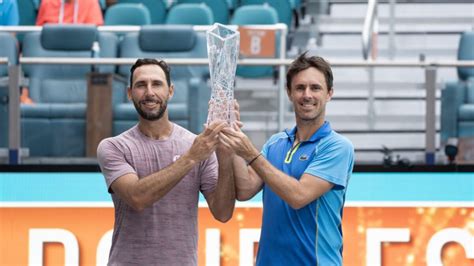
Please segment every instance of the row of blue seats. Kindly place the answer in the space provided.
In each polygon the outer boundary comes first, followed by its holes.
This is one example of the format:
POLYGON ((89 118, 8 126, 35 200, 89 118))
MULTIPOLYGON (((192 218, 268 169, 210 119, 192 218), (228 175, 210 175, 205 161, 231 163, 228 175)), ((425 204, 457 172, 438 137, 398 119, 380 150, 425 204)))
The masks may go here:
MULTIPOLYGON (((21 104, 21 139, 22 147, 29 148, 30 156, 65 157, 85 156, 87 84, 86 77, 92 66, 88 65, 78 65, 22 64, 22 69, 29 82, 29 95, 34 104, 21 104)), ((22 57, 92 57, 93 42, 98 41, 100 48, 100 58, 207 58, 207 48, 205 32, 197 32, 189 25, 151 25, 142 27, 140 31, 126 34, 120 42, 115 34, 108 32, 99 32, 96 27, 85 25, 45 25, 40 32, 32 32, 25 35, 23 44, 22 57)), ((175 87, 175 95, 168 105, 170 119, 194 132, 200 132, 207 117, 207 103, 210 97, 210 89, 207 83, 209 71, 207 66, 172 65, 171 77, 175 87)), ((132 103, 127 98, 126 92, 127 82, 114 81, 113 86, 113 134, 116 135, 138 123, 137 115, 132 103)), ((0 32, 0 57, 8 56, 10 63, 17 63, 15 38, 10 34, 0 32)), ((97 67, 100 73, 118 73, 125 81, 129 79, 130 65, 113 66, 103 65, 97 67)), ((7 120, 1 119, 0 146, 6 147, 7 120)), ((0 76, 7 76, 7 68, 3 64, 0 68, 0 76)), ((6 103, 0 109, 0 116, 6 117, 6 103)), ((5 94, 6 88, 0 88, 0 92, 5 94)), ((246 67, 258 69, 263 67, 246 67)))
MULTIPOLYGON (((29 91, 34 104, 21 104, 22 146, 30 149, 31 156, 85 156, 85 122, 87 93, 85 77, 92 67, 88 65, 23 65, 22 69, 29 80, 29 91)), ((108 32, 98 32, 95 27, 82 25, 48 25, 40 32, 26 33, 22 57, 92 57, 93 42, 98 41, 101 48, 100 57, 107 58, 202 58, 207 58, 205 32, 194 32, 191 26, 179 25, 152 25, 143 27, 139 32, 126 34, 121 42, 115 34, 108 32)), ((206 118, 210 90, 206 82, 209 74, 207 67, 172 66, 172 79, 176 86, 176 93, 169 105, 170 118, 194 132, 199 132, 206 118)), ((474 67, 458 67, 459 81, 447 83, 442 92, 441 115, 441 137, 443 141, 453 137, 474 137, 474 67)), ((113 135, 119 134, 137 123, 137 116, 132 104, 127 100, 125 88, 127 84, 115 81, 113 93, 113 135)), ((11 63, 16 64, 18 57, 16 41, 10 33, 0 33, 0 57, 8 57, 11 63)), ((0 88, 0 146, 6 147, 7 140, 7 88, 0 88)), ((458 60, 474 60, 474 32, 466 32, 461 36, 458 53, 458 60)), ((100 66, 99 71, 105 73, 116 73, 128 80, 130 66, 100 66)), ((238 74, 248 73, 252 75, 269 67, 239 67, 238 74)), ((0 78, 8 75, 6 66, 0 64, 0 78)))
MULTIPOLYGON (((266 3, 274 8, 278 15, 278 21, 286 24, 289 28, 293 19, 293 14, 297 14, 301 4, 301 0, 215 0, 182 0, 172 1, 173 5, 169 6, 168 0, 116 0, 117 4, 129 3, 136 4, 143 4, 147 9, 150 15, 151 24, 165 24, 167 14, 170 8, 177 4, 202 3, 206 4, 212 12, 214 22, 218 22, 224 24, 228 24, 231 18, 231 12, 241 6, 252 5, 261 5, 266 3)), ((20 16, 20 25, 35 25, 40 0, 18 0, 20 16)), ((106 16, 109 9, 115 6, 106 7, 105 0, 98 0, 106 16)))
MULTIPOLYGON (((238 7, 235 11, 230 19, 227 15, 223 18, 222 13, 216 13, 204 3, 184 3, 173 6, 166 14, 164 13, 162 18, 165 24, 190 25, 211 25, 217 22, 223 24, 250 24, 249 22, 256 24, 273 24, 281 22, 277 10, 273 7, 267 4, 257 5, 249 5, 238 7)), ((151 19, 150 13, 147 7, 141 4, 122 3, 124 4, 117 4, 107 9, 104 22, 105 25, 138 25, 161 24, 159 23, 154 23, 151 19)))

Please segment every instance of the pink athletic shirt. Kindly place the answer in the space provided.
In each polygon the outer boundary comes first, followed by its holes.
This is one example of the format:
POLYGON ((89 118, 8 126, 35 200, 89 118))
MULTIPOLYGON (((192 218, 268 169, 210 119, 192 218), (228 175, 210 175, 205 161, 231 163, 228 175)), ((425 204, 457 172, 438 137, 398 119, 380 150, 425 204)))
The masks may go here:
POLYGON ((170 138, 163 140, 154 140, 142 134, 136 126, 117 136, 105 139, 100 143, 97 152, 98 161, 114 204, 115 210, 115 219, 113 236, 109 259, 109 265, 197 265, 197 215, 199 196, 199 190, 206 196, 215 189, 217 183, 218 167, 215 153, 208 159, 195 166, 172 190, 161 199, 141 212, 135 211, 111 191, 111 184, 118 178, 129 173, 137 174, 139 178, 145 177, 166 167, 174 162, 190 148, 196 136, 192 133, 178 125, 174 123, 170 138))

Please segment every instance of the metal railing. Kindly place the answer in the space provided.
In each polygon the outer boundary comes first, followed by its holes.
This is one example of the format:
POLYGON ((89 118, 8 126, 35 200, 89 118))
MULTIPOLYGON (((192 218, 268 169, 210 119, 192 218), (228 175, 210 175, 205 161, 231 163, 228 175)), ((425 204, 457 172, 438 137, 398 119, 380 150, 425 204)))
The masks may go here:
MULTIPOLYGON (((76 64, 81 65, 85 64, 100 65, 132 65, 136 60, 136 58, 60 58, 56 57, 52 58, 44 57, 19 57, 19 65, 10 67, 9 69, 10 82, 9 87, 10 99, 19 99, 19 84, 21 69, 20 65, 25 64, 76 64)), ((279 59, 267 59, 273 62, 268 64, 258 59, 240 59, 238 64, 251 66, 262 65, 269 65, 278 66, 279 80, 279 113, 283 113, 285 97, 284 86, 286 59, 287 41, 288 29, 286 24, 280 23, 272 25, 244 25, 248 29, 266 29, 280 31, 279 49, 279 59)), ((20 162, 20 122, 20 111, 19 101, 13 101, 9 100, 9 106, 10 110, 9 115, 9 163, 16 164, 20 162)), ((176 58, 166 58, 167 63, 173 65, 205 65, 209 64, 208 59, 198 58, 190 58, 186 59, 176 58)), ((98 31, 120 33, 137 32, 142 28, 139 26, 98 26, 98 31)), ((37 32, 42 30, 42 26, 0 26, 0 31, 15 33, 37 32)), ((194 30, 200 32, 208 30, 211 26, 193 26, 194 30)), ((278 128, 283 128, 283 117, 279 117, 278 124, 278 128)), ((238 25, 228 25, 229 27, 237 29, 238 25)))
POLYGON ((6 64, 8 67, 8 86, 9 90, 8 95, 8 109, 9 113, 8 130, 8 156, 10 164, 18 164, 20 157, 20 118, 20 105, 19 101, 20 97, 19 87, 20 77, 19 66, 15 65, 10 65, 8 58, 2 57, 0 60, 0 64, 6 64), (13 101, 10 99, 18 99, 18 101, 13 101))
POLYGON ((366 15, 364 20, 364 24, 362 34, 362 52, 364 59, 368 60, 371 59, 375 59, 375 54, 374 40, 376 39, 376 35, 378 31, 378 19, 377 4, 377 0, 369 0, 366 15))
MULTIPOLYGON (((368 0, 368 5, 362 33, 362 52, 364 60, 372 61, 376 60, 377 56, 377 45, 378 23, 378 9, 377 0, 368 0)), ((368 115, 369 129, 373 129, 375 121, 375 98, 374 94, 375 89, 374 76, 374 68, 367 68, 368 82, 368 115)))
MULTIPOLYGON (((474 61, 443 61, 423 62, 401 61, 379 61, 375 62, 361 61, 331 61, 332 67, 362 67, 366 68, 387 67, 398 67, 425 68, 425 74, 426 103, 425 126, 425 155, 427 164, 434 164, 436 148, 436 113, 435 106, 436 98, 435 94, 436 90, 436 73, 438 68, 443 67, 474 67, 474 61)), ((131 64, 135 61, 135 58, 112 58, 108 59, 92 58, 28 58, 24 57, 19 60, 21 64, 112 64, 116 65, 131 64)), ((283 69, 293 61, 290 59, 241 59, 237 61, 239 65, 267 65, 278 66, 283 69)), ((285 111, 285 93, 283 75, 280 75, 279 84, 278 83, 280 103, 278 113, 278 130, 282 130, 285 111)), ((178 59, 168 58, 167 63, 174 65, 204 65, 208 64, 208 59, 178 59)), ((19 110, 14 110, 10 112, 10 127, 18 128, 15 130, 10 128, 10 133, 18 136, 19 129, 19 118, 19 110)), ((14 85, 10 89, 10 93, 17 92, 16 97, 19 97, 17 87, 18 86, 14 85)), ((9 147, 11 151, 19 148, 18 144, 9 147)), ((18 101, 10 101, 11 104, 18 101)), ((18 81, 17 77, 12 79, 18 81)), ((20 109, 18 104, 16 108, 20 109)), ((14 99, 15 95, 10 98, 14 99)))
MULTIPOLYGON (((427 164, 434 164, 434 158, 436 150, 436 127, 435 129, 436 115, 435 105, 436 99, 436 73, 438 68, 443 67, 474 67, 474 61, 432 61, 428 62, 410 61, 352 61, 331 61, 332 67, 360 67, 372 69, 379 67, 402 67, 421 68, 425 69, 426 109, 426 113, 425 120, 426 124, 425 133, 425 155, 427 164)), ((18 66, 10 66, 10 99, 19 99, 19 88, 20 65, 25 64, 85 64, 108 65, 116 65, 133 64, 136 58, 60 58, 20 57, 18 66)), ((285 58, 287 29, 285 24, 280 24, 276 25, 269 25, 265 27, 254 26, 260 28, 274 28, 282 31, 281 38, 279 59, 239 59, 237 64, 246 66, 265 65, 277 66, 279 69, 278 90, 278 131, 283 129, 284 116, 286 108, 285 105, 285 69, 293 60, 285 58)), ((10 100, 9 144, 10 154, 18 157, 9 159, 11 163, 19 162, 19 153, 20 145, 19 141, 20 123, 19 101, 10 100)), ((186 59, 180 58, 166 58, 167 62, 172 65, 207 65, 209 60, 201 58, 190 58, 186 59)), ((99 27, 99 30, 106 30, 120 32, 126 28, 129 30, 139 30, 139 27, 99 27)), ((16 29, 18 27, 6 27, 16 32, 37 31, 42 27, 32 26, 27 30, 23 27, 16 29)), ((207 29, 207 26, 195 26, 195 30, 202 31, 207 29)), ((1 31, 5 27, 0 27, 1 31)))

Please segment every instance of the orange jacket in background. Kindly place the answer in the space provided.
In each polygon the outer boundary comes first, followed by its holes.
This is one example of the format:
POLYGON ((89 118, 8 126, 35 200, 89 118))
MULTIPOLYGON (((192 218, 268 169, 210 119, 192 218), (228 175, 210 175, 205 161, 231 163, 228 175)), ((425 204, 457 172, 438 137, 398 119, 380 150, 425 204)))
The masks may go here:
MULTIPOLYGON (((77 7, 77 19, 75 23, 80 24, 88 24, 103 25, 104 22, 100 6, 98 0, 72 0, 69 2, 64 2, 64 14, 63 18, 62 23, 67 23, 69 24, 74 23, 74 10, 76 5, 74 1, 79 1, 77 7)), ((61 6, 61 0, 42 0, 39 10, 36 22, 36 25, 42 25, 48 23, 59 23, 59 19, 61 6)))

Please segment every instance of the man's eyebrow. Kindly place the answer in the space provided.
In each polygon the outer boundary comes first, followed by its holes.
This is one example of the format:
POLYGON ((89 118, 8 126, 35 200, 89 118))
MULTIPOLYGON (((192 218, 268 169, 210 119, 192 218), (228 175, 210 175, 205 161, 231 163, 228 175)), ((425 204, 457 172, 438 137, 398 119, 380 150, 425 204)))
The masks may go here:
POLYGON ((137 81, 134 83, 134 85, 141 84, 145 83, 145 81, 141 80, 137 81))

